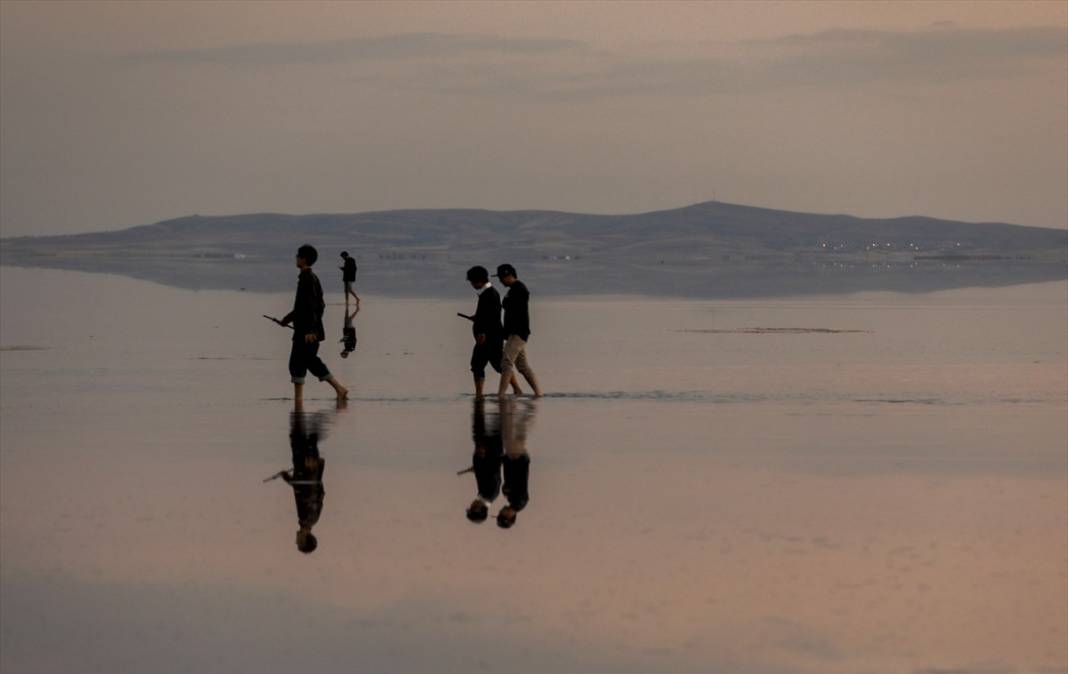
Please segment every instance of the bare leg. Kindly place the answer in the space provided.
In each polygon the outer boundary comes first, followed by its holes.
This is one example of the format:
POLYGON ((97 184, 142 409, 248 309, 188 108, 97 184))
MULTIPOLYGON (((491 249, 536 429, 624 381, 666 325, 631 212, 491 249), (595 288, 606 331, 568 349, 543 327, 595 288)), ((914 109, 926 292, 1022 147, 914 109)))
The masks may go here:
POLYGON ((484 378, 480 378, 476 376, 473 377, 475 392, 475 397, 479 398, 483 397, 484 378))
POLYGON ((347 398, 348 390, 337 381, 335 377, 331 374, 325 381, 331 385, 335 391, 338 399, 342 400, 347 398))
POLYGON ((511 379, 511 385, 513 392, 516 396, 522 395, 524 393, 520 387, 518 379, 513 372, 511 379))
POLYGON ((516 353, 512 338, 509 338, 504 345, 501 360, 501 375, 498 387, 498 397, 503 398, 506 394, 510 385, 515 389, 518 385, 518 381, 515 375, 515 365, 516 353))
POLYGON ((538 383, 538 381, 532 369, 529 365, 527 360, 525 351, 520 351, 515 359, 515 369, 519 371, 527 381, 531 387, 535 398, 542 397, 543 393, 538 383))
POLYGON ((524 377, 532 388, 534 397, 538 398, 543 396, 543 393, 539 385, 536 377, 532 371, 524 373, 524 377))
POLYGON ((294 383, 294 404, 295 408, 302 407, 303 401, 303 391, 304 385, 301 383, 294 383))

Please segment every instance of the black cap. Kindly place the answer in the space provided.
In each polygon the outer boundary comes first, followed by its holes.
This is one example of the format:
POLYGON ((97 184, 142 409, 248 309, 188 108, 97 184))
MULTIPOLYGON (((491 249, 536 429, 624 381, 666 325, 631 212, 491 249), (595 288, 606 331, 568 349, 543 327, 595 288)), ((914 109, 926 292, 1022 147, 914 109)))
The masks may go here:
POLYGON ((466 273, 466 277, 468 281, 488 281, 489 276, 487 268, 480 266, 472 266, 466 273))
POLYGON ((341 257, 348 257, 348 255, 349 255, 347 251, 342 251, 340 254, 341 257))
POLYGON ((514 267, 510 264, 502 264, 497 267, 497 273, 493 275, 498 278, 506 276, 513 276, 517 277, 517 273, 514 267))

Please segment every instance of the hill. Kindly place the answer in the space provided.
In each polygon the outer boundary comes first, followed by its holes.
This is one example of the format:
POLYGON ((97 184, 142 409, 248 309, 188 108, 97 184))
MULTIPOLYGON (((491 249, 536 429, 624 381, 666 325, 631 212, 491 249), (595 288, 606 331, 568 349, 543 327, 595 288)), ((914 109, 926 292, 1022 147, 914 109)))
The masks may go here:
POLYGON ((320 250, 319 275, 329 282, 340 250, 350 250, 360 266, 359 289, 373 293, 429 295, 464 293, 463 272, 470 265, 510 262, 543 294, 636 293, 712 297, 777 295, 880 289, 912 291, 969 285, 995 285, 1066 278, 1068 232, 1000 223, 968 223, 915 216, 887 219, 801 213, 708 201, 679 209, 624 215, 592 215, 551 211, 403 210, 349 214, 249 214, 226 216, 190 216, 117 231, 63 236, 6 238, 0 241, 0 260, 3 264, 119 273, 181 287, 280 290, 292 287, 292 254, 299 243, 310 242, 320 250))

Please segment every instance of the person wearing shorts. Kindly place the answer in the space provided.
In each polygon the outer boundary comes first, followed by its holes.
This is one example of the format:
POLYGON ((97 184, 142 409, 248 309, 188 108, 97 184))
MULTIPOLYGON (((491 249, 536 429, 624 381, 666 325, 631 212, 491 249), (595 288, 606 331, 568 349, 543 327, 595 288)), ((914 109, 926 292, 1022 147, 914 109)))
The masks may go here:
POLYGON ((294 331, 289 362, 289 370, 294 388, 294 400, 298 405, 302 401, 305 376, 309 371, 321 380, 329 383, 334 389, 339 400, 346 398, 348 390, 337 381, 317 354, 325 335, 322 319, 325 306, 321 284, 311 268, 317 259, 317 250, 306 243, 297 250, 296 265, 300 270, 293 310, 279 321, 283 327, 292 324, 294 331))

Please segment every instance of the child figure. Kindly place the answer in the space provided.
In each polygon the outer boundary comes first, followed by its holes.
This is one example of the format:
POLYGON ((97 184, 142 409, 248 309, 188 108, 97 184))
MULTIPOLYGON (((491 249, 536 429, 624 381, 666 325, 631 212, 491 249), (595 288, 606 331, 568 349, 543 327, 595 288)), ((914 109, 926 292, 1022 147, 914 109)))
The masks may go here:
POLYGON ((305 376, 308 371, 333 387, 339 400, 347 397, 347 389, 337 381, 317 354, 320 343, 325 337, 322 318, 325 307, 320 281, 311 269, 318 257, 316 249, 306 243, 297 250, 296 265, 300 270, 293 310, 279 321, 283 326, 292 324, 294 331, 289 367, 294 389, 294 401, 298 404, 302 402, 305 376))

